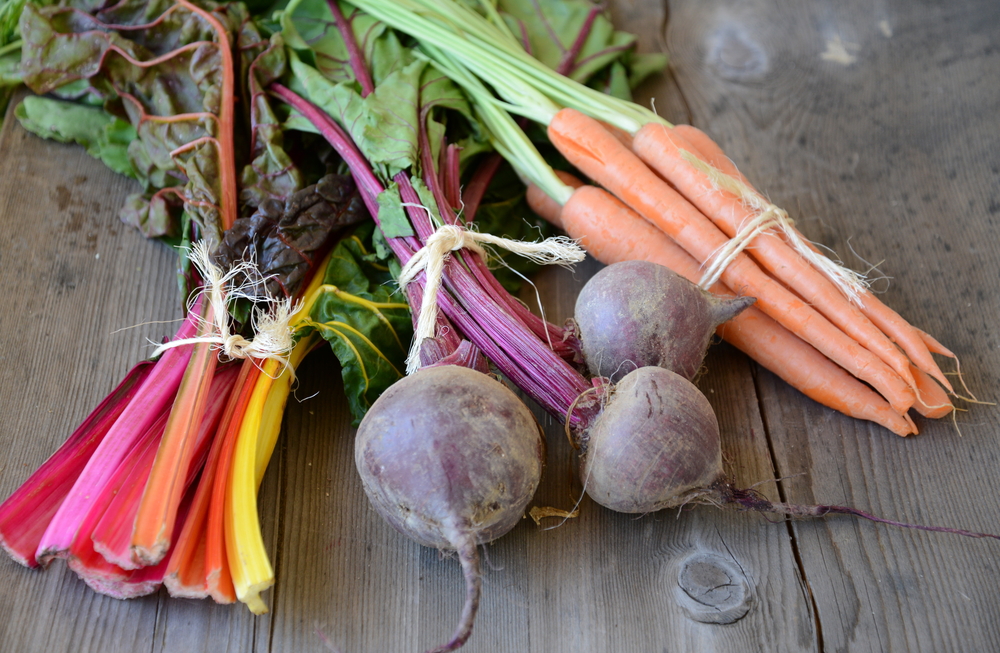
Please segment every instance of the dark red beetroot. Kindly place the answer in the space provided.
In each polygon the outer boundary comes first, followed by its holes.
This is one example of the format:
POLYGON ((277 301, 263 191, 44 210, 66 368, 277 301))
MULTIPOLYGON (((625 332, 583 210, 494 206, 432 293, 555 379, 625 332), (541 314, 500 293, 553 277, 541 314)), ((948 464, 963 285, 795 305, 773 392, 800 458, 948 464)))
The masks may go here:
POLYGON ((723 472, 718 423, 708 401, 693 384, 679 375, 659 367, 645 367, 633 371, 615 385, 602 412, 576 443, 582 448, 581 474, 587 494, 597 503, 619 512, 645 513, 693 502, 732 506, 738 509, 779 514, 798 518, 823 516, 829 514, 849 514, 889 525, 977 537, 1000 538, 996 535, 939 527, 912 525, 880 518, 850 507, 823 505, 804 505, 770 502, 755 492, 734 487, 723 472))
POLYGON ((716 327, 732 318, 755 301, 752 297, 722 298, 704 291, 667 268, 651 262, 635 260, 612 264, 598 272, 582 289, 577 299, 574 317, 579 326, 584 355, 591 374, 618 380, 634 369, 649 366, 665 367, 691 380, 698 373, 716 327))
POLYGON ((544 437, 532 413, 514 393, 493 378, 463 366, 427 367, 391 386, 373 405, 360 425, 356 438, 355 457, 365 491, 376 510, 393 527, 424 546, 457 551, 467 584, 467 595, 460 622, 450 641, 434 651, 454 650, 464 644, 470 634, 478 605, 481 585, 477 545, 494 540, 511 530, 520 520, 539 483, 545 454, 544 437))
POLYGON ((597 503, 616 511, 630 513, 645 513, 676 506, 705 491, 724 476, 718 422, 707 399, 693 384, 674 372, 658 367, 642 367, 626 375, 614 388, 607 404, 595 422, 586 432, 582 441, 581 475, 587 492, 597 503))

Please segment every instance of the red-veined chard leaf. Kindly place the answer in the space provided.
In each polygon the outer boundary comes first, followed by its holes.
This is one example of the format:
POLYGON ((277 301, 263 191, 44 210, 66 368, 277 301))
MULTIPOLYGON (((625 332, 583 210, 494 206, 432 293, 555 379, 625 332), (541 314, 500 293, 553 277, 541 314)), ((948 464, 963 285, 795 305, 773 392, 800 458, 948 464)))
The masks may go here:
MULTIPOLYGON (((29 3, 22 12, 20 26, 23 41, 22 66, 25 83, 37 93, 46 93, 74 83, 78 90, 82 81, 87 95, 102 100, 107 111, 128 119, 139 135, 129 146, 130 164, 145 187, 145 194, 130 198, 122 214, 124 220, 142 229, 147 236, 175 236, 180 229, 170 206, 178 197, 204 237, 220 240, 222 231, 219 206, 221 195, 218 146, 221 79, 221 59, 211 26, 179 5, 155 0, 122 2, 103 12, 84 1, 63 6, 38 8, 29 3)), ((213 15, 231 31, 247 19, 243 5, 234 4, 214 9, 213 15)))

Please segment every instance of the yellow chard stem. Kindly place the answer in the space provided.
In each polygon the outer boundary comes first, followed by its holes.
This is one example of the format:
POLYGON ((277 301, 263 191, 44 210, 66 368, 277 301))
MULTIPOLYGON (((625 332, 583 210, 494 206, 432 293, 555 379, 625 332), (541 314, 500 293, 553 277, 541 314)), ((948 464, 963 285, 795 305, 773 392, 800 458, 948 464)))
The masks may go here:
MULTIPOLYGON (((256 382, 241 424, 229 474, 224 514, 226 549, 237 598, 255 614, 267 613, 268 609, 260 594, 274 584, 274 573, 264 544, 257 507, 257 493, 280 431, 283 412, 294 377, 294 370, 318 340, 314 333, 297 341, 285 367, 277 360, 267 360, 256 382)), ((304 293, 305 304, 291 319, 290 326, 293 330, 304 324, 317 297, 321 294, 323 275, 317 273, 304 293)))

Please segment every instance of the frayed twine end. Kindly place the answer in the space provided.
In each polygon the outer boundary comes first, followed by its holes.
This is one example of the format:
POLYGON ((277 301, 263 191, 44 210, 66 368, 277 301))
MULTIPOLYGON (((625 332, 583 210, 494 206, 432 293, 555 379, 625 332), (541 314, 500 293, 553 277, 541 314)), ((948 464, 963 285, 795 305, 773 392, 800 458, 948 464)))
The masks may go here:
POLYGON ((153 353, 154 358, 170 348, 188 344, 207 343, 219 351, 220 358, 231 360, 248 358, 277 361, 285 368, 289 366, 288 357, 295 344, 291 325, 292 319, 301 307, 290 299, 277 299, 250 292, 255 287, 263 287, 263 278, 253 261, 243 261, 225 272, 211 261, 210 244, 203 240, 193 244, 189 256, 204 281, 204 286, 188 301, 188 310, 198 325, 198 336, 170 341, 159 346, 153 353), (246 339, 241 334, 231 332, 227 303, 238 299, 247 299, 265 308, 256 307, 250 317, 254 338, 246 339), (206 301, 207 305, 202 314, 194 313, 198 300, 206 301), (235 285, 236 279, 245 279, 240 285, 235 285))

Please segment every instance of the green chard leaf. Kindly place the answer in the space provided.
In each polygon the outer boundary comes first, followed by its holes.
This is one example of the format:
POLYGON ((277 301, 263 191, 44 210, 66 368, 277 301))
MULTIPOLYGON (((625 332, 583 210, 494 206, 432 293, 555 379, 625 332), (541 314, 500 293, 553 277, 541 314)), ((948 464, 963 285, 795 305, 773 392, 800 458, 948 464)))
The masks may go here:
POLYGON ((351 82, 334 83, 296 56, 291 56, 292 71, 305 88, 308 97, 342 125, 382 179, 390 179, 397 173, 417 163, 418 117, 417 105, 421 74, 426 65, 426 61, 416 60, 405 68, 393 72, 364 99, 351 82))
POLYGON ((304 186, 303 175, 285 150, 283 125, 276 115, 265 92, 267 86, 281 77, 288 70, 284 42, 280 34, 275 34, 268 40, 263 39, 252 22, 248 21, 241 26, 238 42, 247 81, 244 106, 249 106, 248 121, 251 133, 249 149, 251 161, 242 171, 240 182, 240 198, 244 214, 252 212, 266 199, 284 199, 304 186))
MULTIPOLYGON (((426 116, 429 141, 435 161, 448 125, 443 115, 452 113, 463 116, 465 125, 475 124, 468 100, 453 82, 425 59, 401 43, 395 31, 345 3, 342 8, 372 74, 375 91, 364 98, 351 66, 349 54, 325 0, 292 1, 282 16, 283 36, 295 51, 291 60, 293 74, 307 96, 342 125, 380 176, 387 181, 400 171, 420 166, 417 156, 419 119, 426 116)), ((481 151, 482 138, 474 133, 463 133, 458 138, 467 139, 470 150, 481 151)), ((300 123, 293 116, 287 126, 296 126, 300 123)))
POLYGON ((387 238, 406 237, 415 236, 414 232, 404 209, 397 185, 392 183, 378 195, 377 200, 379 208, 378 213, 382 233, 387 238))
MULTIPOLYGON (((183 210, 191 216, 201 237, 221 238, 218 147, 211 140, 218 136, 221 82, 221 58, 210 25, 190 12, 165 0, 127 0, 104 10, 87 0, 69 0, 64 7, 25 6, 20 23, 23 41, 22 66, 24 82, 39 95, 50 92, 103 103, 106 111, 128 120, 138 133, 128 147, 129 163, 146 190, 130 198, 122 212, 123 221, 141 228, 146 236, 176 238, 180 234, 179 214, 170 202, 161 201, 166 191, 183 200, 183 210)), ((249 18, 240 3, 213 8, 215 17, 232 33, 249 18)))
POLYGON ((0 49, 18 40, 19 36, 19 19, 27 0, 0 0, 0 49))
MULTIPOLYGON (((308 51, 312 58, 310 62, 332 83, 358 83, 350 62, 348 50, 335 25, 327 0, 291 0, 281 16, 282 34, 290 47, 301 53, 308 51)), ((341 1, 338 5, 351 26, 351 30, 368 65, 374 84, 379 85, 392 73, 405 67, 415 61, 412 51, 401 43, 396 33, 379 21, 341 1)))
POLYGON ((498 7, 512 32, 526 42, 532 55, 553 69, 568 68, 568 76, 577 81, 589 84, 600 90, 630 99, 630 91, 651 73, 661 71, 666 65, 666 57, 660 54, 638 55, 634 53, 637 36, 616 30, 607 15, 589 0, 499 0, 498 7), (578 39, 585 30, 587 31, 582 47, 572 61, 566 61, 578 39), (621 71, 607 69, 615 64, 622 66, 628 83, 622 84, 621 71))
POLYGON ((136 174, 129 161, 127 153, 129 143, 136 138, 136 131, 128 122, 107 113, 103 109, 45 97, 27 96, 16 108, 14 114, 25 129, 41 137, 68 143, 72 142, 84 146, 88 154, 99 159, 115 171, 134 178, 136 174))
POLYGON ((376 398, 393 383, 405 375, 405 360, 412 335, 412 325, 409 308, 404 297, 396 291, 385 261, 379 258, 372 245, 373 222, 363 224, 335 247, 324 277, 324 291, 311 310, 311 326, 329 342, 341 365, 344 384, 355 425, 359 422, 376 398))

